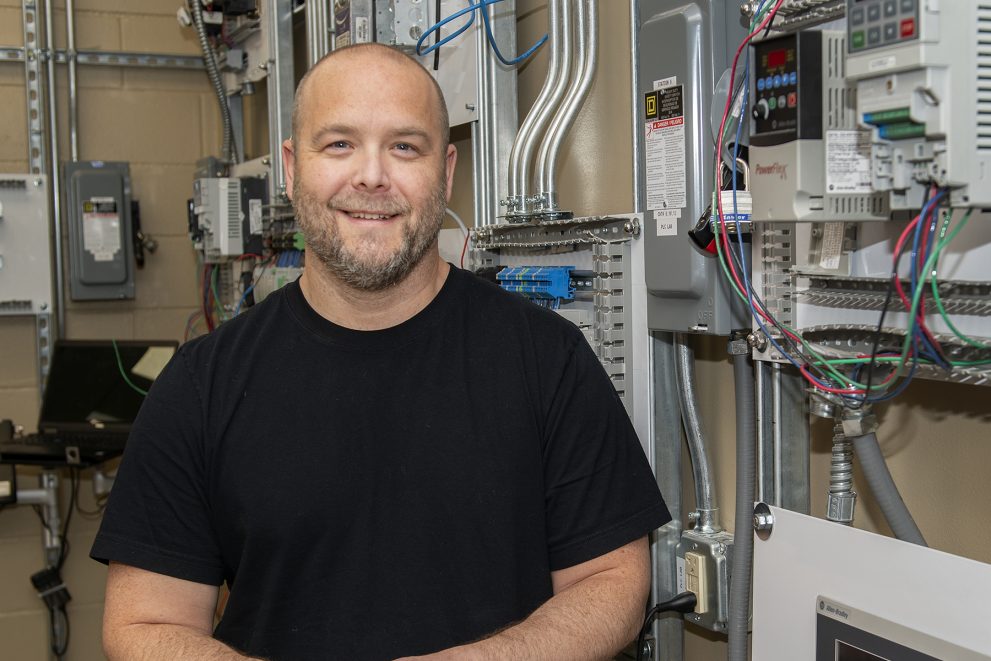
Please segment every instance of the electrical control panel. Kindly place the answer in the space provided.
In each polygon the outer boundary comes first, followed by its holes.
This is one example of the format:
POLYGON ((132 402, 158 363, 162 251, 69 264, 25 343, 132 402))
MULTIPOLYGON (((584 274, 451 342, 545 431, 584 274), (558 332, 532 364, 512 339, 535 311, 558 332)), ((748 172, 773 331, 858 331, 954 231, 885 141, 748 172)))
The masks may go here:
POLYGON ((93 161, 89 162, 72 162, 64 164, 66 222, 68 226, 69 249, 68 253, 70 297, 74 300, 106 300, 134 298, 134 262, 131 217, 131 190, 128 163, 93 161))
POLYGON ((190 220, 190 234, 195 247, 203 252, 206 262, 214 262, 248 253, 258 255, 262 254, 263 210, 267 200, 267 187, 263 178, 251 177, 221 177, 217 178, 202 178, 194 180, 194 194, 192 212, 190 220))
POLYGON ((847 78, 856 86, 856 107, 859 124, 872 132, 872 187, 890 194, 892 208, 919 209, 926 186, 948 187, 951 205, 991 207, 991 74, 991 57, 987 53, 987 35, 991 30, 991 7, 977 2, 937 2, 918 0, 848 0, 848 39, 847 78))
POLYGON ((750 162, 754 221, 853 221, 886 220, 891 216, 887 194, 873 190, 871 176, 871 133, 857 124, 854 91, 844 76, 844 32, 806 30, 762 41, 752 46, 751 58, 752 80, 750 84, 752 103, 750 162))

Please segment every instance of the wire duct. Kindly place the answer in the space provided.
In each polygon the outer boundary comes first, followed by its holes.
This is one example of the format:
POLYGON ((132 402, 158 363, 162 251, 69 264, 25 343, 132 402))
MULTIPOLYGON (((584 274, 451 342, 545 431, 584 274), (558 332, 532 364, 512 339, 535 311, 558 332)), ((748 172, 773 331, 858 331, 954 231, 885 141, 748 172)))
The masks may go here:
POLYGON ((555 208, 556 186, 555 175, 557 160, 564 137, 570 130, 588 94, 594 78, 598 56, 598 0, 578 0, 577 23, 576 29, 578 36, 577 42, 578 60, 577 78, 573 83, 568 96, 562 101, 560 117, 549 130, 542 141, 537 157, 539 178, 539 194, 555 208))
POLYGON ((890 527, 898 539, 922 546, 928 545, 903 500, 892 478, 880 448, 876 434, 872 432, 852 439, 855 451, 867 481, 890 527))
POLYGON ((209 78, 218 100, 222 117, 223 127, 223 141, 222 154, 225 161, 237 163, 239 159, 233 144, 233 129, 229 103, 225 89, 208 39, 204 22, 200 0, 189 0, 189 5, 203 54, 203 58, 209 78))
POLYGON ((675 335, 676 359, 676 374, 681 414, 692 464, 698 513, 697 529, 702 532, 711 533, 720 531, 713 476, 708 456, 705 438, 698 407, 698 396, 695 375, 695 359, 693 350, 684 334, 679 333, 675 335))
POLYGON ((729 597, 728 652, 728 661, 748 661, 748 629, 753 551, 753 512, 756 466, 756 423, 754 379, 748 354, 733 355, 736 403, 737 452, 736 457, 736 504, 734 542, 734 553, 729 597))
POLYGON ((516 197, 520 197, 518 211, 522 211, 526 207, 532 173, 531 164, 534 155, 535 145, 545 132, 553 114, 565 93, 570 74, 572 56, 571 13, 568 0, 551 0, 549 7, 549 31, 551 35, 551 47, 549 53, 547 76, 539 94, 519 130, 510 155, 509 193, 511 204, 516 197))

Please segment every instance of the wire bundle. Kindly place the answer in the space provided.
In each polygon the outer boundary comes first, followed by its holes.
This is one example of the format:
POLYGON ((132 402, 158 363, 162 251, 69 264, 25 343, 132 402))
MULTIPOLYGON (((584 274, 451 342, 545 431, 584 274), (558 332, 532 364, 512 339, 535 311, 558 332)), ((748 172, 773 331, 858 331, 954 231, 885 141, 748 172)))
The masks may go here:
MULTIPOLYGON (((976 348, 991 349, 991 345, 970 338, 959 332, 946 313, 939 294, 937 267, 940 254, 967 223, 973 210, 966 212, 951 232, 947 233, 953 213, 944 212, 941 227, 939 220, 941 207, 949 192, 945 189, 929 191, 920 213, 905 229, 896 245, 888 291, 875 334, 871 354, 842 359, 826 359, 796 332, 775 318, 752 285, 736 206, 737 196, 737 161, 740 151, 742 128, 749 89, 750 62, 747 58, 741 83, 737 92, 728 95, 719 128, 720 141, 716 146, 716 182, 720 181, 721 154, 729 152, 727 140, 735 128, 730 166, 736 246, 731 245, 718 184, 714 186, 712 201, 717 227, 717 255, 723 271, 735 292, 748 306, 755 321, 774 348, 792 364, 815 389, 840 397, 847 407, 856 408, 870 402, 884 401, 900 395, 911 381, 920 362, 937 365, 948 371, 955 367, 988 364, 991 360, 951 361, 925 322, 925 283, 928 274, 932 298, 944 321, 962 341, 976 348), (897 293, 909 317, 904 341, 898 351, 880 347, 884 321, 893 293, 897 293), (911 249, 909 264, 909 290, 905 291, 898 273, 900 262, 910 243, 911 249), (876 365, 883 365, 889 372, 881 382, 873 383, 876 365), (731 115, 731 109, 736 98, 740 100, 738 116, 731 115), (859 382, 860 371, 866 365, 866 383, 859 382), (840 372, 842 366, 852 366, 850 374, 840 372)), ((763 0, 751 23, 751 31, 736 50, 730 74, 731 89, 741 54, 752 39, 770 26, 784 0, 763 0)))
POLYGON ((416 45, 416 54, 421 57, 430 54, 459 36, 471 27, 474 22, 476 11, 480 10, 487 37, 487 42, 500 62, 507 66, 513 66, 523 61, 529 57, 542 45, 548 40, 547 33, 524 53, 512 59, 504 57, 498 46, 491 28, 487 7, 503 0, 480 0, 476 3, 469 0, 468 6, 456 12, 441 20, 426 30, 419 39, 416 45), (443 27, 466 14, 470 15, 468 21, 451 34, 426 48, 422 48, 423 44, 428 40, 431 34, 435 32, 439 35, 443 27))

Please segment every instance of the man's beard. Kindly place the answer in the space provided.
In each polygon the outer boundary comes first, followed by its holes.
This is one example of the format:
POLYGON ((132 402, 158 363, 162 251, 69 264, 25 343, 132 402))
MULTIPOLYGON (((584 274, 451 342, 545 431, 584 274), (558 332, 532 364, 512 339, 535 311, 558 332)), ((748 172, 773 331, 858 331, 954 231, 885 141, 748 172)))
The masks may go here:
POLYGON ((422 260, 439 235, 446 206, 446 191, 443 181, 438 185, 417 216, 412 216, 412 208, 406 201, 352 195, 335 197, 325 204, 321 202, 296 178, 293 189, 293 202, 298 222, 305 236, 308 254, 314 257, 336 278, 353 289, 372 292, 381 291, 402 282, 422 260), (405 215, 411 220, 403 226, 399 249, 383 258, 375 254, 381 246, 379 238, 365 237, 354 239, 349 247, 341 237, 334 211, 343 209, 356 209, 388 215, 405 215))

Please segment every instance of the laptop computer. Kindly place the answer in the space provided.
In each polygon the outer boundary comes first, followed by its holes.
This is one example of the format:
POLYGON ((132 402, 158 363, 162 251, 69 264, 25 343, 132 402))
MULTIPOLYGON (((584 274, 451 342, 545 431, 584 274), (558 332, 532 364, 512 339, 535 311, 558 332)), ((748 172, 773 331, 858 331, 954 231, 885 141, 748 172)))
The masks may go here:
POLYGON ((60 340, 54 345, 38 423, 38 433, 10 440, 0 433, 0 462, 48 466, 93 465, 122 454, 129 432, 149 387, 179 346, 176 341, 60 340))

